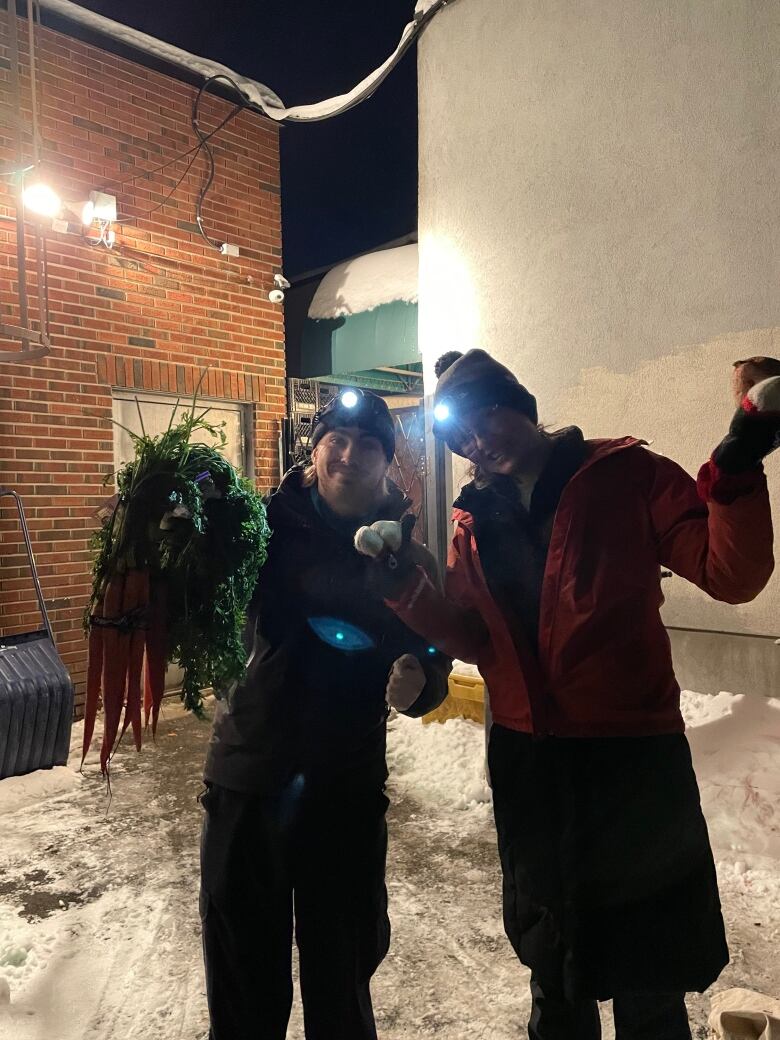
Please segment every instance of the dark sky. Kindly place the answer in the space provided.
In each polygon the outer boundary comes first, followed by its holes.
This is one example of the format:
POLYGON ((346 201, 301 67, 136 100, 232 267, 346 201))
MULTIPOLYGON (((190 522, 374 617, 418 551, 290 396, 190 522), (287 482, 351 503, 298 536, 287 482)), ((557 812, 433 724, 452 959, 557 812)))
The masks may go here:
MULTIPOLYGON (((416 49, 412 49, 371 99, 349 113, 321 123, 283 127, 281 133, 284 260, 285 273, 292 276, 366 250, 416 229, 417 163, 416 49)), ((77 0, 83 6, 230 67, 271 87, 287 105, 308 103, 345 92, 386 59, 398 42, 403 26, 412 18, 415 0, 116 0, 77 0)))

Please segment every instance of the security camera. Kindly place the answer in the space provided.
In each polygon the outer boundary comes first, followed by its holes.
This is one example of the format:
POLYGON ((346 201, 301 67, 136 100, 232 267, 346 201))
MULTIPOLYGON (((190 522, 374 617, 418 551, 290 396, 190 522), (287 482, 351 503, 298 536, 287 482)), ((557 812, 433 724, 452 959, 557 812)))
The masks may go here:
POLYGON ((281 304, 285 298, 285 294, 282 290, 278 289, 274 289, 269 292, 268 297, 270 302, 276 304, 281 304))
POLYGON ((290 282, 285 278, 283 274, 279 273, 274 275, 274 283, 277 289, 285 290, 290 288, 290 282))

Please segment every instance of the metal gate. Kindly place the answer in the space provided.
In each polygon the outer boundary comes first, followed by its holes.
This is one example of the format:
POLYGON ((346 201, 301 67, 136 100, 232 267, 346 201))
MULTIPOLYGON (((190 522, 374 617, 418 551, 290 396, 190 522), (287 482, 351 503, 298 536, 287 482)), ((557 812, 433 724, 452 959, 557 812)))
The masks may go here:
POLYGON ((428 520, 426 504, 427 474, 427 465, 425 435, 425 414, 424 405, 420 402, 420 406, 393 410, 396 432, 396 454, 390 469, 389 476, 412 502, 412 509, 418 518, 413 537, 427 545, 427 534, 428 520))

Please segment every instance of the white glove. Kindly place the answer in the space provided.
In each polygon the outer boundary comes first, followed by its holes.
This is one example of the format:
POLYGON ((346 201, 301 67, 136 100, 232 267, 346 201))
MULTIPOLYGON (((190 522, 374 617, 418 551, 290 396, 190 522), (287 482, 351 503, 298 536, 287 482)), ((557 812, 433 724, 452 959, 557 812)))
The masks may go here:
POLYGON ((388 681, 386 692, 386 700, 389 706, 403 712, 411 708, 422 692, 426 684, 426 676, 422 665, 414 655, 405 654, 394 662, 388 681))
POLYGON ((356 550, 361 554, 377 558, 385 552, 396 552, 400 549, 402 542, 402 526, 399 521, 376 521, 370 526, 361 527, 355 534, 354 543, 356 550))

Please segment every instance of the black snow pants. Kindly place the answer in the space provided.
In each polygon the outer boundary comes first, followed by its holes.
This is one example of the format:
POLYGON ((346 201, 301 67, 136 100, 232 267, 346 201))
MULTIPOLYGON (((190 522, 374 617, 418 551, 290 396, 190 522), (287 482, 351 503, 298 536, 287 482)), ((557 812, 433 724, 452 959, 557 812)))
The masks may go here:
POLYGON ((685 992, 706 990, 729 961, 713 860, 687 741, 682 734, 629 738, 536 738, 494 724, 491 731, 489 757, 503 879, 505 930, 520 960, 532 969, 534 1005, 530 1036, 536 1040, 598 1037, 596 1001, 613 998, 619 1040, 687 1040, 689 1033, 683 999, 685 992))
MULTIPOLYGON (((620 993, 613 997, 613 1011, 616 1040, 691 1040, 684 993, 620 993)), ((529 1040, 601 1040, 600 1018, 597 1001, 585 999, 568 1001, 559 993, 543 987, 535 977, 531 978, 532 1008, 528 1029, 529 1040)))
POLYGON ((384 875, 387 844, 386 810, 389 802, 379 784, 330 787, 321 781, 310 786, 300 775, 277 797, 255 797, 212 785, 201 799, 205 810, 201 854, 201 910, 207 990, 211 1024, 210 1040, 285 1040, 293 996, 292 961, 293 929, 299 952, 300 984, 307 1040, 377 1040, 369 984, 389 947, 390 931, 384 875))

